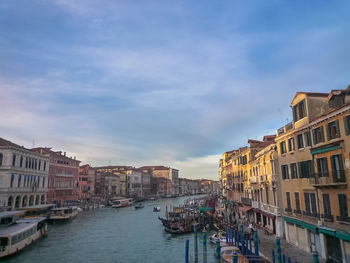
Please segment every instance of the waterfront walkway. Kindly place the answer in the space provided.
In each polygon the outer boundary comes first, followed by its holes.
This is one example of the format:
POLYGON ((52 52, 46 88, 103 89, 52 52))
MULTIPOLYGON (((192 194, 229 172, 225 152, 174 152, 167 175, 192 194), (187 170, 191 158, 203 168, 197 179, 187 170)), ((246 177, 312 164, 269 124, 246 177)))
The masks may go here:
MULTIPOLYGON (((299 263, 313 263, 313 257, 311 253, 306 252, 287 242, 285 239, 281 238, 281 242, 282 254, 286 254, 286 263, 287 261, 288 256, 292 258, 291 259, 292 263, 298 262, 299 263)), ((265 235, 263 231, 259 229, 258 231, 259 243, 259 254, 263 257, 271 262, 272 262, 272 249, 276 250, 276 240, 274 235, 265 235)), ((321 263, 325 263, 325 260, 324 260, 320 258, 319 261, 321 263)))

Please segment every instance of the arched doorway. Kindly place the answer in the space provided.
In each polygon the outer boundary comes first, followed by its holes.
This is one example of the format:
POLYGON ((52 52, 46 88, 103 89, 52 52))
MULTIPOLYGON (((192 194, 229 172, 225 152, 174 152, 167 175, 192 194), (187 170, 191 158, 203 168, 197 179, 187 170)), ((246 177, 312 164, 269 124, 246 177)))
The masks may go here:
POLYGON ((23 196, 22 203, 22 207, 26 207, 28 202, 28 197, 27 196, 23 196))
POLYGON ((10 207, 12 207, 13 201, 13 197, 11 196, 9 196, 8 200, 8 204, 6 204, 10 207))
POLYGON ((38 205, 39 203, 40 196, 38 195, 36 196, 35 205, 38 205))
POLYGON ((20 196, 17 196, 15 200, 15 208, 19 208, 20 206, 20 196))
POLYGON ((32 206, 34 202, 34 197, 32 196, 30 196, 29 201, 29 206, 32 206))
POLYGON ((45 196, 44 193, 41 197, 41 204, 45 204, 45 196))

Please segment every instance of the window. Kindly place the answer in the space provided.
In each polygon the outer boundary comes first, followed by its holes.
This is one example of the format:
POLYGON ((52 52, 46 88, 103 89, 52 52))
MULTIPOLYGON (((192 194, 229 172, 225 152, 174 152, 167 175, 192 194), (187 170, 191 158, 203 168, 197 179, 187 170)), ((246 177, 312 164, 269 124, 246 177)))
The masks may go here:
POLYGON ((327 158, 321 158, 317 159, 317 173, 319 177, 327 177, 329 176, 328 167, 327 158))
POLYGON ((289 179, 289 174, 288 165, 283 165, 281 166, 282 174, 282 179, 289 179))
POLYGON ((291 163, 290 166, 291 174, 291 178, 294 179, 298 178, 297 172, 297 168, 296 163, 291 163))
POLYGON ((288 138, 288 144, 289 152, 296 150, 295 149, 294 138, 290 138, 289 140, 288 138))
POLYGON ((15 178, 15 175, 13 174, 11 174, 11 178, 10 185, 11 189, 13 187, 13 183, 15 178))
POLYGON ((25 162, 25 168, 28 168, 28 157, 26 157, 25 162))
POLYGON ((310 178, 312 175, 312 162, 310 159, 309 161, 305 161, 301 162, 298 163, 299 171, 299 177, 302 178, 310 178))
POLYGON ((46 171, 46 161, 44 161, 44 166, 43 170, 46 171))
POLYGON ((325 215, 329 215, 327 216, 331 215, 331 210, 330 199, 329 194, 325 194, 321 195, 323 196, 324 214, 325 215))
POLYGON ((0 154, 0 166, 2 166, 3 158, 3 154, 1 152, 0 154))
POLYGON ((24 166, 23 165, 23 155, 21 155, 20 160, 20 167, 24 166))
POLYGON ((38 170, 41 170, 41 160, 39 160, 38 166, 38 170))
POLYGON ((286 142, 284 141, 280 143, 280 150, 281 154, 285 154, 286 152, 286 142))
POLYGON ((16 162, 16 154, 13 154, 12 166, 15 166, 16 162))
POLYGON ((340 217, 346 217, 347 219, 348 215, 348 203, 347 196, 344 194, 338 194, 339 207, 340 211, 340 217))
POLYGON ((344 182, 346 181, 344 169, 343 170, 342 156, 340 153, 339 155, 335 155, 331 156, 331 161, 333 180, 336 182, 344 182))
POLYGON ((42 186, 44 189, 45 185, 45 177, 43 177, 42 186))
POLYGON ((295 192, 295 199, 296 207, 295 211, 296 213, 300 213, 300 203, 299 192, 295 192))
POLYGON ((290 196, 290 192, 286 192, 286 197, 287 207, 287 211, 291 211, 291 203, 290 196))
POLYGON ((298 136, 297 134, 297 143, 298 149, 304 148, 303 134, 299 134, 298 136))
POLYGON ((40 176, 38 176, 37 185, 38 188, 40 188, 40 176))
POLYGON ((344 120, 345 133, 346 135, 350 135, 350 115, 346 116, 345 116, 343 120, 344 120))
POLYGON ((21 184, 21 175, 18 176, 18 180, 17 187, 19 188, 21 184))
POLYGON ((328 140, 337 139, 335 138, 340 138, 340 136, 339 121, 337 120, 334 121, 327 124, 327 136, 328 140))
POLYGON ((293 118, 294 122, 295 122, 305 117, 306 115, 305 100, 304 100, 300 102, 293 107, 293 118))
POLYGON ((306 208, 305 214, 309 216, 317 216, 317 212, 316 197, 314 193, 304 193, 305 204, 305 208, 306 208))
POLYGON ((309 130, 308 132, 305 132, 304 135, 305 145, 306 147, 311 146, 312 146, 311 137, 309 130))
POLYGON ((318 144, 319 143, 324 142, 324 137, 323 126, 321 126, 313 130, 313 136, 314 144, 318 144))

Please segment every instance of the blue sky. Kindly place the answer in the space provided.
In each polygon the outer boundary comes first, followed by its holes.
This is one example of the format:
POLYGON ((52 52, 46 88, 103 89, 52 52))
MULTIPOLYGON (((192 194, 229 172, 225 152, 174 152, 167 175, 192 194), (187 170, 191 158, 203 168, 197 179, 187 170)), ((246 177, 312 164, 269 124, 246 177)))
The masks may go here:
POLYGON ((350 83, 350 24, 349 19, 350 1, 141 1, 44 0, 30 1, 2 0, 0 4, 0 106, 0 136, 25 146, 51 146, 56 150, 63 150, 92 165, 145 165, 160 164, 179 168, 181 177, 204 178, 217 178, 218 160, 223 152, 245 145, 248 138, 261 139, 263 135, 273 133, 291 118, 289 105, 296 91, 328 92, 332 89, 346 88, 350 83))

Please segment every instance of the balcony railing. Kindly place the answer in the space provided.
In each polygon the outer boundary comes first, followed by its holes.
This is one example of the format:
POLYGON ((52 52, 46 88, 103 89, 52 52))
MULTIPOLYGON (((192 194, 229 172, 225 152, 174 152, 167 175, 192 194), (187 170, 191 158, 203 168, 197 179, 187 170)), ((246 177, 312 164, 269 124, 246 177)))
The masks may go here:
POLYGON ((326 221, 328 221, 333 222, 334 220, 334 216, 330 214, 321 214, 321 218, 322 218, 326 221))
POLYGON ((327 172, 317 173, 313 174, 311 178, 309 178, 309 183, 314 186, 317 187, 328 187, 335 186, 333 187, 343 186, 347 184, 346 179, 346 175, 344 170, 333 170, 330 176, 329 172, 327 172))
POLYGON ((305 216, 315 217, 319 217, 319 214, 314 212, 308 211, 302 211, 302 214, 305 216))
POLYGON ((290 208, 285 208, 285 212, 290 213, 292 212, 292 209, 290 208))
POLYGON ((293 210, 293 213, 296 214, 300 214, 301 215, 302 214, 301 210, 295 210, 297 209, 293 210))
POLYGON ((253 201, 249 198, 241 197, 241 202, 244 204, 251 206, 252 202, 253 201))
POLYGON ((343 222, 350 223, 350 217, 346 215, 343 215, 335 217, 337 218, 337 221, 343 222))

